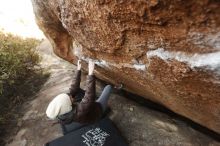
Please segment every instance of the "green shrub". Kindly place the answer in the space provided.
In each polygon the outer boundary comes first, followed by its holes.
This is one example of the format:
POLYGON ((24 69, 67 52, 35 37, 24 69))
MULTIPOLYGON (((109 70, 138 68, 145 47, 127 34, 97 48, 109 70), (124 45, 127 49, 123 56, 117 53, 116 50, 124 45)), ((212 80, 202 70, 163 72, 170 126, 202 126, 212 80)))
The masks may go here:
POLYGON ((10 34, 5 34, 1 32, 0 33, 0 96, 10 96, 14 94, 10 91, 6 90, 15 85, 23 79, 24 81, 26 76, 27 76, 29 72, 33 72, 34 68, 38 63, 40 59, 33 49, 34 48, 39 44, 39 40, 28 38, 30 39, 23 39, 17 36, 14 36, 10 34))
MULTIPOLYGON (((35 50, 36 46, 41 42, 35 39, 30 38, 24 39, 20 37, 10 34, 6 34, 0 31, 0 125, 7 124, 9 120, 13 118, 10 114, 10 109, 14 107, 26 99, 26 98, 39 90, 41 85, 47 80, 48 74, 44 74, 43 70, 40 68, 39 64, 40 58, 38 54, 35 50)), ((1 126, 0 129, 0 136, 2 131, 1 126)))

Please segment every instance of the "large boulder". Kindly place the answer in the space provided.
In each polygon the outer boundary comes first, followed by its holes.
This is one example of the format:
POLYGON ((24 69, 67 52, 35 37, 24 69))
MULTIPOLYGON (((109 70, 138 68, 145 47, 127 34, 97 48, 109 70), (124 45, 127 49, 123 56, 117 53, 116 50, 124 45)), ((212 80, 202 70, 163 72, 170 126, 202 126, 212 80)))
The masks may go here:
POLYGON ((126 90, 163 105, 175 112, 189 118, 198 123, 209 128, 220 134, 220 16, 220 1, 212 0, 165 0, 61 0, 32 0, 37 23, 52 44, 55 53, 62 58, 74 64, 79 57, 84 60, 83 65, 85 69, 89 59, 94 59, 97 65, 96 74, 99 78, 114 84, 121 82, 125 85, 126 90))

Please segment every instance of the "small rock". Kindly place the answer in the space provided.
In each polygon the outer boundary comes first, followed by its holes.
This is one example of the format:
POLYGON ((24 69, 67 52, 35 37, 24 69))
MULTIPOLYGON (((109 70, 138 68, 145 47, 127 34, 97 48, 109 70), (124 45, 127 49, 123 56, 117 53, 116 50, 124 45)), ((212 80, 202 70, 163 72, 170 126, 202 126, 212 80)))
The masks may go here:
POLYGON ((22 121, 20 119, 17 124, 18 127, 21 127, 22 123, 22 121))
POLYGON ((178 129, 176 125, 175 127, 175 125, 170 123, 166 123, 163 121, 155 121, 153 125, 158 128, 162 129, 168 132, 176 132, 178 129))
POLYGON ((20 146, 26 146, 27 144, 27 140, 25 139, 20 142, 20 146))
POLYGON ((135 110, 133 109, 135 108, 131 107, 128 109, 132 112, 135 110))
POLYGON ((25 129, 21 129, 17 134, 16 138, 17 137, 20 138, 25 134, 27 130, 25 129))

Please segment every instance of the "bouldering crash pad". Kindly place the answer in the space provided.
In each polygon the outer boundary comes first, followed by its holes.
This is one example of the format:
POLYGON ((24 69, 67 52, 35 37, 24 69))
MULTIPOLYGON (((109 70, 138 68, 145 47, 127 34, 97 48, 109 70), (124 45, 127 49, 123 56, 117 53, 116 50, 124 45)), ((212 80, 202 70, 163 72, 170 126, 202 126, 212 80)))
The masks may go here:
POLYGON ((105 118, 100 121, 94 124, 90 125, 88 125, 82 128, 71 132, 63 136, 45 144, 45 146, 86 146, 84 145, 91 146, 127 146, 126 142, 125 141, 121 135, 119 131, 110 119, 106 118, 105 118))

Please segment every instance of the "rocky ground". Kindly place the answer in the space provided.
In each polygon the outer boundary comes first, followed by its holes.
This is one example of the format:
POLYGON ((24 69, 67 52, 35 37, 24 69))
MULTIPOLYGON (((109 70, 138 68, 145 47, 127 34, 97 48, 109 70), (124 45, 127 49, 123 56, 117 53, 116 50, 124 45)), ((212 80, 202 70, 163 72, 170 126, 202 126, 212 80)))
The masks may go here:
MULTIPOLYGON (((198 146, 202 145, 216 146, 220 145, 220 142, 210 136, 195 129, 185 122, 176 117, 171 116, 148 107, 147 104, 143 105, 126 98, 133 95, 127 95, 125 97, 121 94, 114 92, 111 96, 110 102, 111 112, 109 115, 122 133, 122 134, 131 146, 162 145, 171 145, 198 146)), ((53 125, 51 121, 46 118, 45 111, 48 104, 53 97, 60 93, 68 91, 69 86, 71 82, 71 77, 75 74, 71 71, 76 67, 61 60, 52 54, 51 47, 47 41, 44 41, 38 48, 43 57, 42 64, 46 69, 47 67, 52 74, 41 90, 36 96, 34 100, 25 104, 21 110, 24 116, 20 118, 17 123, 18 131, 11 132, 15 134, 8 139, 8 146, 41 146, 45 143, 58 137, 62 136, 59 124, 53 125)), ((103 87, 103 83, 99 81, 97 83, 97 92, 99 94, 103 87)), ((83 75, 81 87, 85 88, 85 75, 83 75)))

